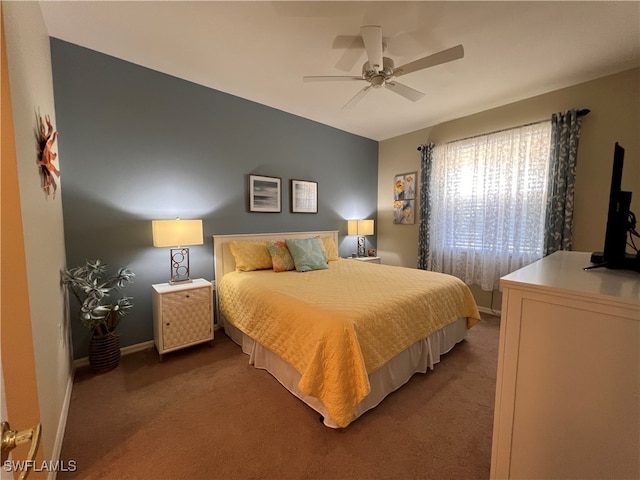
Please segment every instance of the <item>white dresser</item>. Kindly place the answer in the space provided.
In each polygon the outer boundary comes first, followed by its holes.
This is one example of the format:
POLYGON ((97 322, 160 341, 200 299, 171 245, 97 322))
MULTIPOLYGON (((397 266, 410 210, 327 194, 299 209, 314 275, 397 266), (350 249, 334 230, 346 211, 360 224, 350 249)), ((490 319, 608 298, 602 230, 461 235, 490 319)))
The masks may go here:
POLYGON ((502 278, 503 295, 491 467, 491 478, 538 479, 614 479, 640 478, 640 274, 630 271, 599 269, 584 271, 583 267, 590 265, 590 253, 557 252, 502 278))

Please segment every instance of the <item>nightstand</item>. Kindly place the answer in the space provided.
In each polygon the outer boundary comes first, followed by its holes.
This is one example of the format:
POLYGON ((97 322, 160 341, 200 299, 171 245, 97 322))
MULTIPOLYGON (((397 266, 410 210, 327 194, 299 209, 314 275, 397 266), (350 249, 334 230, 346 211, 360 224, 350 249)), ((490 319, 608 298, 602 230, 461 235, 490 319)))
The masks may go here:
POLYGON ((167 283, 152 285, 154 324, 154 341, 161 360, 163 354, 208 341, 213 342, 213 284, 205 279, 195 279, 191 282, 180 284, 171 284, 167 283))
POLYGON ((381 258, 377 256, 373 257, 351 257, 352 260, 357 260, 365 262, 380 264, 381 264, 381 258))

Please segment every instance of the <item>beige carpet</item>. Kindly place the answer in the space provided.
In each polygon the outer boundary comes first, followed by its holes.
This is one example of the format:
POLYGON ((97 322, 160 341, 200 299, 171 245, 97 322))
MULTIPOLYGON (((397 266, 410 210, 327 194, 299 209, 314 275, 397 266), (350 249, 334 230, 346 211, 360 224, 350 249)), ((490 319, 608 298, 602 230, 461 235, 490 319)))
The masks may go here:
POLYGON ((446 355, 433 371, 416 375, 403 387, 389 396, 378 406, 343 430, 328 429, 320 423, 318 414, 293 396, 266 372, 249 366, 247 356, 219 330, 212 348, 203 345, 170 354, 160 364, 154 349, 123 357, 118 369, 102 375, 94 375, 87 369, 79 369, 76 373, 61 459, 67 463, 75 461, 76 472, 59 472, 57 479, 298 479, 307 478, 330 479, 481 479, 489 477, 499 326, 498 317, 483 315, 484 321, 471 329, 467 339, 446 355))

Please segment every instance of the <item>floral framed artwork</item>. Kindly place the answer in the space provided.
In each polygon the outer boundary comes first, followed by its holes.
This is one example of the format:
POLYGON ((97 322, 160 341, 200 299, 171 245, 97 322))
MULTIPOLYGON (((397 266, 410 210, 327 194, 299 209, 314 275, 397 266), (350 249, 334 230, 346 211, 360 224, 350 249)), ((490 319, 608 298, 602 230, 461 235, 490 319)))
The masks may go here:
POLYGON ((291 213, 318 213, 318 182, 291 179, 291 213))
POLYGON ((399 174, 394 177, 393 200, 393 224, 415 224, 415 199, 417 186, 416 185, 417 172, 399 174))
POLYGON ((249 197, 249 211, 254 212, 281 213, 281 178, 277 177, 254 175, 249 175, 249 183, 248 187, 249 197))

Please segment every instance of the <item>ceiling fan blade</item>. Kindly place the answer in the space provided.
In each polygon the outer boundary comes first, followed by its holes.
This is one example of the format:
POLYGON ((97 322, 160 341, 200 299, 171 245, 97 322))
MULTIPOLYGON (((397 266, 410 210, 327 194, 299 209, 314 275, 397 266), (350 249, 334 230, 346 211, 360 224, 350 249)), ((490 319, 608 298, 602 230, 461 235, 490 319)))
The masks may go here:
POLYGON ((377 72, 383 69, 383 50, 382 27, 378 26, 362 26, 360 30, 369 62, 370 68, 377 72))
POLYGON ((335 65, 336 68, 344 72, 350 72, 360 60, 363 54, 364 46, 363 40, 361 36, 349 36, 344 35, 335 37, 332 47, 334 49, 339 49, 344 50, 338 61, 335 65))
POLYGON ((304 76, 303 79, 304 82, 313 82, 334 81, 357 80, 366 80, 360 76, 304 76))
POLYGON ((339 35, 334 38, 332 45, 332 49, 357 49, 359 50, 364 48, 363 37, 356 35, 339 35))
POLYGON ((355 107, 371 88, 371 85, 367 85, 362 89, 343 106, 342 109, 349 109, 355 107))
POLYGON ((427 68, 455 60, 459 59, 464 57, 464 50, 462 45, 458 45, 453 47, 403 65, 394 69, 394 76, 399 76, 403 75, 427 68))
POLYGON ((414 102, 420 100, 425 94, 421 92, 405 85, 397 82, 386 82, 385 87, 390 90, 414 102))

